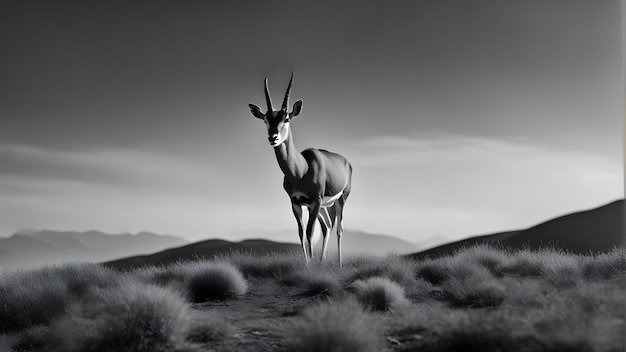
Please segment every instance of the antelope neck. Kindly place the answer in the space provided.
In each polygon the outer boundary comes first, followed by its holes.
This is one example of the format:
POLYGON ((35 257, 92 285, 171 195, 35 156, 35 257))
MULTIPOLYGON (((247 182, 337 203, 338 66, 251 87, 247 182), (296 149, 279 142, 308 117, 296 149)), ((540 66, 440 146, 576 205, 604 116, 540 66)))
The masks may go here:
POLYGON ((293 142, 291 130, 290 127, 288 133, 286 140, 278 146, 274 148, 276 156, 279 166, 284 174, 290 182, 293 182, 301 179, 308 169, 307 163, 305 159, 302 155, 296 148, 293 142))

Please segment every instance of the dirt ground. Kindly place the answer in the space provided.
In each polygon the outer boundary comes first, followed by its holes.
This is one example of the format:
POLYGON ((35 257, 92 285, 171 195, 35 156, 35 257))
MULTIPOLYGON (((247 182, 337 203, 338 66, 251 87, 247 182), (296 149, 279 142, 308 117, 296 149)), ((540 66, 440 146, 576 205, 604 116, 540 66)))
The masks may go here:
POLYGON ((303 295, 295 289, 281 286, 270 280, 261 280, 255 279, 250 281, 250 289, 248 293, 236 300, 221 302, 196 304, 193 308, 205 314, 220 318, 232 327, 232 331, 229 337, 217 343, 205 344, 201 347, 207 351, 273 351, 280 350, 285 344, 283 333, 288 332, 291 324, 297 315, 299 310, 316 302, 324 297, 323 295, 303 295))

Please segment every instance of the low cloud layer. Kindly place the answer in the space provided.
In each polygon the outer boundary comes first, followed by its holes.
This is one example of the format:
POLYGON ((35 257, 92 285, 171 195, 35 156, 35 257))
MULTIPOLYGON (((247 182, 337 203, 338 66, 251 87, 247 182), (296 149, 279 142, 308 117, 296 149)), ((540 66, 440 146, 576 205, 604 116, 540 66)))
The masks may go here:
POLYGON ((186 185, 193 187, 202 180, 210 179, 215 173, 211 166, 194 161, 144 151, 125 149, 116 149, 77 151, 58 150, 22 145, 0 145, 0 162, 3 166, 0 172, 3 178, 13 178, 31 180, 53 180, 125 188, 171 191, 183 192, 186 185))
MULTIPOLYGON (((350 228, 395 235, 414 241, 434 236, 451 238, 526 227, 557 215, 597 206, 623 196, 622 162, 600 155, 570 152, 532 145, 521 140, 513 141, 457 135, 424 136, 385 136, 343 145, 341 149, 354 165, 353 190, 346 207, 345 225, 350 228)), ((135 232, 144 230, 181 235, 193 240, 211 237, 225 237, 236 232, 274 231, 292 229, 294 236, 283 240, 297 241, 296 229, 287 198, 280 186, 280 176, 274 161, 258 172, 260 176, 250 177, 246 164, 234 164, 227 170, 196 160, 134 150, 62 151, 19 145, 0 145, 0 211, 3 215, 0 231, 6 236, 21 228, 43 228, 79 230, 96 229, 113 232, 135 232)))
POLYGON ((82 151, 55 150, 23 145, 0 145, 0 162, 3 166, 0 172, 0 212, 4 215, 0 227, 4 236, 22 228, 44 228, 84 230, 93 228, 114 232, 150 230, 175 233, 197 230, 193 233, 208 232, 209 218, 216 215, 213 204, 228 191, 216 186, 214 180, 223 177, 217 168, 199 161, 136 150, 113 149, 82 151))
POLYGON ((620 161, 598 155, 552 149, 526 143, 522 140, 513 141, 456 135, 441 135, 427 138, 400 136, 389 136, 372 139, 354 144, 352 162, 356 165, 353 198, 359 209, 354 213, 365 227, 381 232, 394 228, 409 237, 413 231, 415 237, 438 234, 451 235, 467 235, 529 226, 539 221, 568 212, 596 206, 623 196, 623 175, 620 161))

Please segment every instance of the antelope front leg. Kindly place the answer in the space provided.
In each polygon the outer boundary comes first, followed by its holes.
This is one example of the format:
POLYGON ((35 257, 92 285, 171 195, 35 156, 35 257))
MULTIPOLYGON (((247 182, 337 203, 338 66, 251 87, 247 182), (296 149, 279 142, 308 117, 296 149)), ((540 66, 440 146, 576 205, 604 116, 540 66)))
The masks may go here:
POLYGON ((321 202, 321 198, 312 203, 309 208, 309 216, 306 231, 307 246, 306 250, 308 254, 308 258, 312 258, 312 250, 311 241, 313 234, 314 228, 320 212, 321 202))
POLYGON ((336 205, 337 227, 337 234, 338 256, 338 263, 339 267, 342 267, 342 250, 341 241, 343 233, 343 208, 345 200, 344 198, 340 198, 336 205))
POLYGON ((327 208, 322 208, 320 211, 320 224, 322 225, 323 235, 323 244, 321 256, 321 261, 323 261, 325 257, 325 254, 330 236, 329 235, 334 227, 336 218, 336 214, 335 207, 334 206, 327 208))
POLYGON ((320 262, 324 261, 325 254, 329 237, 328 236, 329 230, 332 230, 332 228, 329 228, 331 222, 329 213, 327 208, 321 208, 319 214, 318 219, 322 232, 323 244, 320 258, 320 262))
MULTIPOLYGON (((305 257, 305 260, 307 264, 308 264, 310 257, 307 252, 307 246, 305 245, 303 233, 303 207, 297 204, 293 203, 292 204, 292 210, 297 222, 298 226, 298 232, 301 243, 305 257)), ((310 243, 309 246, 310 248, 310 243)))

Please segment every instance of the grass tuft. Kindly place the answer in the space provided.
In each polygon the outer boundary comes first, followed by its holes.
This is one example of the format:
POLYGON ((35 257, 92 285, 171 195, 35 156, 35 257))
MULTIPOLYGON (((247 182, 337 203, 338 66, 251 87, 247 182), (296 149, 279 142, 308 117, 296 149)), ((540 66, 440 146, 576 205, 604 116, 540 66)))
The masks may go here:
POLYGON ((495 307, 501 304, 505 299, 505 291, 502 286, 492 281, 483 281, 477 277, 473 277, 474 281, 466 280, 462 281, 458 280, 451 280, 447 282, 442 286, 443 294, 442 296, 444 300, 454 307, 479 308, 484 308, 495 307))
POLYGON ((584 278, 591 280, 604 280, 622 277, 626 276, 626 249, 622 248, 617 248, 609 252, 600 254, 593 256, 586 256, 581 259, 581 268, 584 278))
POLYGON ((315 352, 338 351, 365 352, 376 352, 382 350, 382 336, 374 320, 355 299, 351 299, 337 301, 326 301, 310 307, 303 311, 302 318, 294 323, 287 338, 289 340, 285 352, 315 352))
MULTIPOLYGON (((480 351, 519 352, 567 351, 578 352, 594 351, 590 347, 594 345, 601 346, 591 336, 606 328, 606 324, 595 327, 598 321, 581 321, 575 317, 581 313, 576 309, 572 312, 563 312, 562 302, 553 301, 542 310, 535 311, 522 307, 509 307, 503 310, 476 310, 447 309, 443 306, 428 306, 405 314, 398 326, 392 327, 389 333, 395 340, 402 342, 399 351, 417 351, 430 352, 443 351, 476 352, 480 351)), ((597 350, 612 351, 618 344, 611 344, 597 350)))
POLYGON ((49 341, 49 330, 47 326, 38 325, 26 330, 20 335, 18 339, 12 346, 12 351, 17 352, 46 351, 49 341))
POLYGON ((304 296, 327 295, 334 295, 342 291, 342 287, 340 281, 338 272, 327 266, 321 265, 318 267, 310 270, 306 269, 287 276, 280 281, 281 284, 291 287, 295 287, 300 291, 299 295, 304 296))
POLYGON ((509 277, 511 276, 521 278, 538 278, 543 274, 544 270, 543 264, 539 258, 529 251, 522 252, 518 252, 506 262, 500 266, 495 268, 495 274, 499 277, 509 277))
POLYGON ((67 286, 61 279, 52 276, 47 270, 25 273, 18 273, 11 275, 4 275, 0 280, 0 326, 0 330, 5 332, 22 330, 37 325, 46 325, 53 319, 63 314, 70 301, 67 292, 67 286))
POLYGON ((488 269, 492 274, 496 273, 498 268, 508 261, 511 255, 510 251, 503 248, 496 244, 477 244, 479 245, 472 246, 459 251, 455 254, 456 260, 464 262, 475 263, 488 269))
POLYGON ((260 256, 261 255, 250 255, 242 253, 234 253, 222 258, 222 260, 230 262, 240 270, 246 278, 273 278, 277 279, 282 278, 291 274, 306 269, 305 264, 301 257, 301 253, 295 254, 276 254, 260 256))
POLYGON ((53 326, 52 330, 63 351, 100 352, 126 351, 145 352, 173 351, 186 347, 185 339, 189 325, 189 308, 183 296, 177 292, 152 285, 142 285, 129 282, 117 288, 97 290, 88 302, 74 307, 69 315, 53 326))
POLYGON ((68 292, 71 296, 80 298, 87 294, 91 289, 117 286, 122 275, 114 270, 98 264, 88 263, 73 263, 55 267, 56 274, 66 283, 68 292))
POLYGON ((404 288, 395 282, 385 277, 373 277, 366 280, 362 280, 356 281, 353 285, 356 296, 361 303, 375 311, 388 311, 408 305, 410 303, 406 298, 404 288))
POLYGON ((436 262, 432 262, 421 266, 417 269, 416 274, 417 277, 424 280, 429 283, 433 285, 439 285, 450 277, 450 274, 448 268, 439 264, 436 262))
POLYGON ((414 262, 395 255, 389 255, 384 257, 368 256, 365 255, 348 258, 342 270, 342 276, 345 284, 350 285, 356 281, 361 280, 365 280, 372 277, 385 277, 408 289, 412 287, 415 283, 413 271, 414 262))
POLYGON ((232 335, 233 327, 222 319, 212 315, 207 316, 205 313, 201 314, 197 312, 192 315, 190 328, 186 336, 189 341, 197 343, 213 343, 224 340, 230 335, 232 335))
POLYGON ((429 282, 420 278, 416 278, 414 286, 407 291, 407 297, 413 301, 418 302, 424 302, 442 296, 442 291, 440 288, 433 285, 429 282))
POLYGON ((184 274, 181 270, 172 269, 175 267, 163 267, 148 266, 139 268, 132 271, 132 275, 137 278, 142 282, 149 284, 154 284, 163 287, 181 286, 185 279, 184 274))
POLYGON ((199 303, 211 300, 225 300, 235 298, 246 293, 248 288, 247 281, 236 267, 231 264, 223 262, 197 262, 184 265, 182 270, 186 271, 187 285, 191 298, 194 303, 199 303))
POLYGON ((0 273, 0 331, 19 331, 37 325, 46 325, 53 319, 62 315, 70 304, 72 299, 81 299, 91 288, 114 286, 118 284, 119 274, 96 264, 77 263, 54 266, 48 266, 33 270, 17 271, 0 273))

